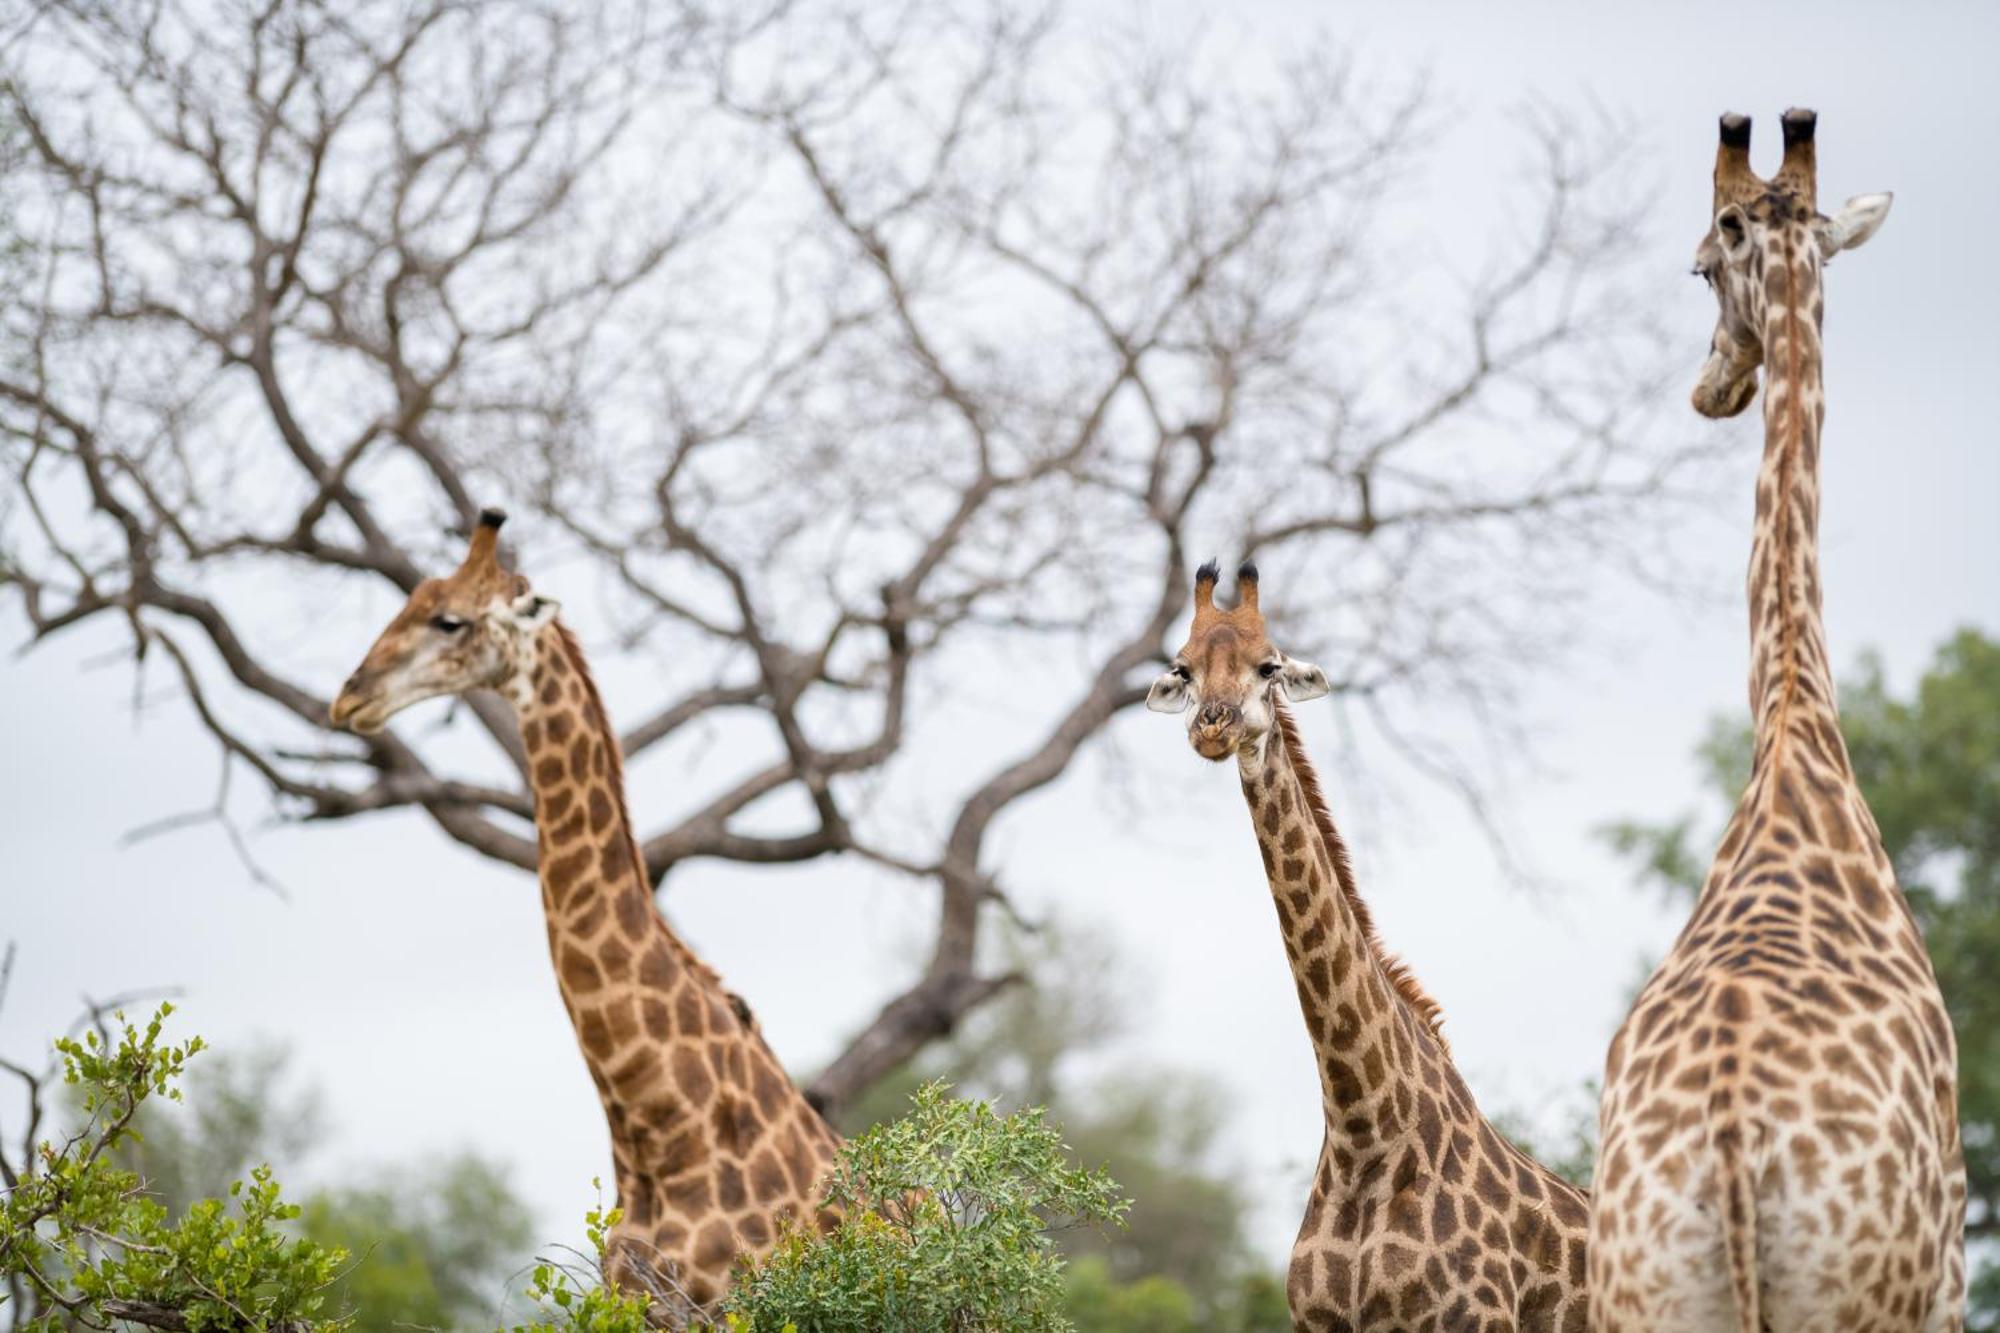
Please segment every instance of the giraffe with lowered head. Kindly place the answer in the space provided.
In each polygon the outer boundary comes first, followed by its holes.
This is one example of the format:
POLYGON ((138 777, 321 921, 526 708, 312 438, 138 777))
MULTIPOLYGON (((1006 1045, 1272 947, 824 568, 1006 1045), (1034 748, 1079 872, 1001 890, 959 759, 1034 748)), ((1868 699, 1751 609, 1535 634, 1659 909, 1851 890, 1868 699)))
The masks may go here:
POLYGON ((609 1277, 652 1296, 656 1317, 679 1322, 723 1295, 738 1257, 766 1252, 785 1218, 830 1224, 819 1197, 838 1139, 783 1072, 748 1009, 672 931, 657 912, 626 807, 619 745, 576 639, 557 618, 557 605, 500 564, 497 547, 503 513, 484 510, 459 570, 419 585, 343 687, 331 710, 331 721, 363 733, 378 731, 398 711, 423 699, 486 687, 499 691, 514 706, 528 763, 539 841, 539 872, 551 953, 559 987, 609 1123, 621 1220, 610 1239, 609 1277))
POLYGON ((1817 212, 1815 114, 1795 109, 1783 115, 1784 161, 1768 183, 1750 169, 1748 117, 1722 117, 1710 225, 1696 252, 1696 269, 1715 292, 1721 312, 1692 402, 1706 417, 1736 416, 1752 402, 1764 367, 1764 445, 1749 569, 1753 770, 1686 927, 1621 1026, 1608 1053, 1601 1107, 1601 1148, 1592 1216, 1592 1327, 1601 1333, 1678 1330, 1954 1330, 1963 1327, 1965 1175, 1957 1115, 1955 1041, 1927 953, 1850 765, 1839 722, 1820 608, 1818 459, 1825 406, 1821 365, 1822 271, 1827 260, 1870 239, 1888 214, 1889 195, 1860 195, 1830 218, 1817 212))
POLYGON ((1235 758, 1319 1072, 1324 1114, 1323 1142, 1305 1216, 1289 1262, 1288 1299, 1295 1328, 1314 1331, 1483 1330, 1487 1333, 1581 1333, 1585 1317, 1587 1203, 1582 1192, 1522 1154, 1487 1122, 1452 1062, 1435 1003, 1380 943, 1286 702, 1328 694, 1326 674, 1279 651, 1267 638, 1254 566, 1238 570, 1236 606, 1226 611, 1214 604, 1218 570, 1211 561, 1196 574, 1194 620, 1188 640, 1147 696, 1154 711, 1189 714, 1189 738, 1198 755, 1213 761, 1235 758))

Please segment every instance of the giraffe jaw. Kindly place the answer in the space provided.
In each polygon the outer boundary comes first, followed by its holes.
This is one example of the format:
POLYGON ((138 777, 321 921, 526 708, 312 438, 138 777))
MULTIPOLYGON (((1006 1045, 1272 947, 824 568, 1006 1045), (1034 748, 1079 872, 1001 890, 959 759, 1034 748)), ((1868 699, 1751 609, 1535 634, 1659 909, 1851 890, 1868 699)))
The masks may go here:
POLYGON ((1212 762, 1220 762, 1231 756, 1237 748, 1236 741, 1232 738, 1197 734, 1191 738, 1191 744, 1199 756, 1212 762))
POLYGON ((329 712, 329 721, 336 727, 342 727, 359 735, 374 735, 382 731, 390 716, 389 711, 373 701, 355 699, 344 694, 336 699, 329 712))
POLYGON ((1691 397, 1693 407, 1699 414, 1712 419, 1731 418, 1740 415, 1755 399, 1758 387, 1758 375, 1754 366, 1749 373, 1719 385, 1714 385, 1706 372, 1698 381, 1691 397))

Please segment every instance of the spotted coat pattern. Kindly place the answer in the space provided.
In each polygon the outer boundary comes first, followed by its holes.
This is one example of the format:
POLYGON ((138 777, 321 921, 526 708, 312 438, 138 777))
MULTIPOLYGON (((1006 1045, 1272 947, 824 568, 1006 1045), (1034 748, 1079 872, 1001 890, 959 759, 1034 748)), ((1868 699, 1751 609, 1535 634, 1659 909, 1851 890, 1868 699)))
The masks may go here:
POLYGON ((1325 1125, 1318 1165, 1290 1265, 1287 1289, 1296 1328, 1331 1333, 1366 1330, 1581 1333, 1585 1316, 1587 1203, 1582 1192, 1525 1156, 1487 1122, 1456 1069, 1425 1001, 1412 1002, 1360 916, 1344 847, 1327 814, 1291 717, 1277 704, 1278 736, 1243 785, 1320 1075, 1325 1125))
POLYGON ((1954 1038, 1925 948, 1851 768, 1839 725, 1821 618, 1817 539, 1823 253, 1816 210, 1811 112, 1787 112, 1785 166, 1768 185, 1748 172, 1748 120, 1726 117, 1717 171, 1717 220, 1700 258, 1724 307, 1711 364, 1738 359, 1733 379, 1696 404, 1711 415, 1734 414, 1754 395, 1756 364, 1765 367, 1764 438, 1749 581, 1754 767, 1688 923, 1619 1030, 1607 1056, 1592 1224, 1592 1328, 1602 1333, 1673 1330, 1955 1330, 1963 1327, 1965 1178, 1957 1118, 1954 1038), (1753 339, 1732 350, 1732 323, 1753 339))
POLYGON ((1191 748, 1214 763, 1235 759, 1317 1066, 1324 1123, 1320 1156, 1288 1271, 1288 1304, 1296 1328, 1322 1333, 1415 1330, 1439 1333, 1581 1333, 1585 1319, 1587 1204, 1582 1192, 1517 1151, 1480 1113, 1442 1038, 1438 1008, 1406 967, 1383 951, 1285 700, 1318 698, 1332 688, 1321 668, 1286 656, 1268 640, 1254 565, 1238 569, 1235 605, 1225 610, 1214 599, 1220 571, 1212 561, 1196 573, 1191 635, 1146 697, 1153 711, 1186 715, 1191 748))
POLYGON ((655 1319, 676 1326, 713 1310, 740 1259, 769 1251, 787 1218, 824 1228, 838 1220, 820 1202, 838 1139, 784 1073, 748 1008, 671 930, 658 912, 627 810, 619 745, 580 647, 546 601, 498 564, 496 535, 505 515, 487 510, 458 572, 420 584, 340 693, 331 720, 371 732, 416 699, 490 686, 512 701, 534 801, 542 900, 556 979, 609 1127, 621 1220, 609 1235, 608 1276, 622 1286, 650 1294, 655 1319))
POLYGON ((613 1238, 617 1274, 629 1285, 650 1287, 671 1306, 678 1291, 694 1307, 706 1307, 724 1293, 738 1257, 767 1252, 786 1218, 833 1220, 817 1203, 838 1142, 834 1133, 783 1072, 746 1006, 674 933, 657 912, 625 808, 616 740, 575 640, 558 621, 542 631, 516 701, 536 805, 543 904, 558 984, 609 1124, 622 1220, 613 1238))

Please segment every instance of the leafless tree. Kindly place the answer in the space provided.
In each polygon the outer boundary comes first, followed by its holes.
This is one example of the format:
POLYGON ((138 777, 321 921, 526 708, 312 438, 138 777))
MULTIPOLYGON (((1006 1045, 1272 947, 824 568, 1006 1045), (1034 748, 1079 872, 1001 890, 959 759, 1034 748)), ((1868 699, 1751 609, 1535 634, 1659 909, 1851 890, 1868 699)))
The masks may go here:
POLYGON ((643 838, 656 882, 698 857, 780 865, 863 857, 937 900, 931 955, 812 1084, 828 1105, 848 1100, 1011 980, 986 970, 980 931, 1007 898, 989 834, 1137 701, 1184 609, 1193 556, 1256 555, 1278 579, 1290 642, 1323 655, 1343 697, 1432 764, 1410 701, 1452 700, 1492 719, 1589 568, 1630 553, 1674 496, 1684 451, 1648 430, 1660 365, 1630 273, 1640 212, 1616 127, 1540 111, 1500 132, 1525 165, 1509 198, 1447 200, 1493 221, 1481 251, 1389 223, 1444 120, 1420 83, 1376 79, 1334 45, 1287 55, 1159 43, 993 5, 717 6, 274 0, 54 0, 8 33, 1 110, 27 159, 5 182, 31 269, 0 333, 0 434, 8 478, 4 567, 34 641, 103 618, 126 626, 135 658, 163 665, 233 768, 255 775, 291 819, 329 821, 418 806, 459 843, 522 868, 536 860, 518 741, 498 699, 475 699, 444 728, 359 739, 326 731, 328 680, 301 675, 312 627, 349 586, 401 593, 443 566, 481 503, 511 502, 525 570, 570 601, 600 663, 659 663, 657 694, 624 704, 634 761, 684 766, 702 737, 724 739, 688 809, 643 838))

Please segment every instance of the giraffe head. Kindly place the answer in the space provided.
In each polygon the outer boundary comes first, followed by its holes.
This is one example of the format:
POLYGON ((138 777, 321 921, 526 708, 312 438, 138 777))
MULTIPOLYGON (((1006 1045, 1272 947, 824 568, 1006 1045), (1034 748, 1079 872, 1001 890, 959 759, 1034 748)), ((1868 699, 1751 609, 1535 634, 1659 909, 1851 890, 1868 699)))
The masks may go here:
POLYGON ((449 576, 421 582, 343 686, 330 711, 331 722, 364 733, 378 732, 395 713, 420 700, 482 688, 506 689, 532 672, 532 639, 557 615, 557 602, 532 593, 526 579, 503 568, 497 556, 498 532, 506 516, 496 508, 482 511, 463 564, 449 576))
POLYGON ((1831 219, 1817 211, 1815 112, 1795 107, 1782 115, 1784 154, 1779 171, 1767 182, 1756 175, 1749 163, 1751 120, 1734 112, 1721 116, 1710 226, 1696 250, 1694 272, 1707 282, 1719 302, 1718 321, 1691 400, 1697 411, 1712 418, 1740 414, 1756 396, 1758 369, 1763 360, 1770 271, 1790 254, 1792 263, 1817 267, 1840 251, 1861 246, 1877 232, 1888 213, 1893 196, 1886 193, 1855 196, 1831 219))
POLYGON ((1148 708, 1170 714, 1189 712, 1189 740, 1198 754, 1217 762, 1233 754, 1253 762, 1261 760, 1264 745, 1276 721, 1275 700, 1280 691, 1287 700, 1302 701, 1324 696, 1331 688, 1321 668, 1290 658, 1269 641, 1259 606, 1258 573, 1248 561, 1238 569, 1236 605, 1225 611, 1213 599, 1220 571, 1212 560, 1197 572, 1194 591, 1195 613, 1190 635, 1165 674, 1152 685, 1147 698, 1148 708))

